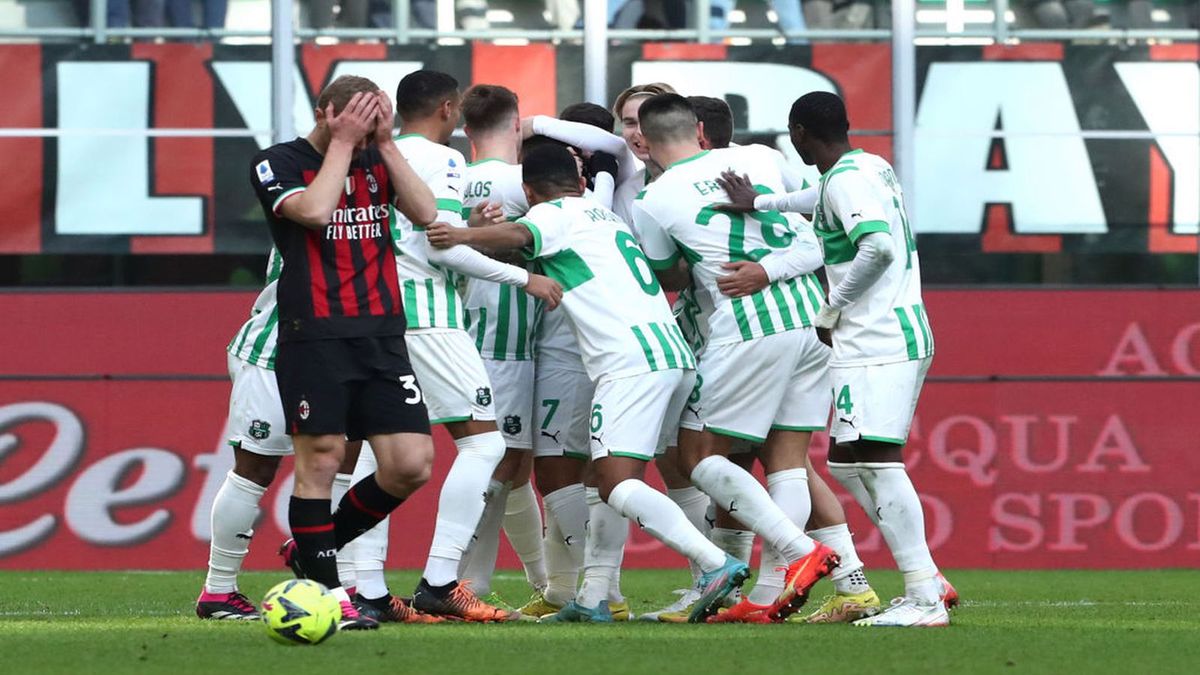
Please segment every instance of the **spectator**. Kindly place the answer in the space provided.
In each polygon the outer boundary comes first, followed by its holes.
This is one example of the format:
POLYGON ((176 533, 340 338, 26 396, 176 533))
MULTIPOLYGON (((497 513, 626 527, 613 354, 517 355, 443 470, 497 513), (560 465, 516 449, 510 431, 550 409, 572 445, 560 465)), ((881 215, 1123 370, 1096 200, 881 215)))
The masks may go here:
POLYGON ((1038 28, 1051 29, 1085 28, 1090 24, 1094 11, 1094 0, 1032 0, 1029 5, 1038 28))
MULTIPOLYGON (((771 0, 770 5, 777 15, 777 27, 785 33, 806 31, 807 27, 804 14, 801 9, 801 0, 771 0)), ((725 30, 729 28, 729 15, 736 8, 737 0, 711 0, 710 25, 713 30, 725 30)), ((789 42, 802 42, 802 40, 789 40, 789 42)))
MULTIPOLYGON (((160 27, 165 25, 165 0, 107 0, 106 21, 108 27, 113 28, 144 27, 160 27)), ((74 4, 76 12, 80 19, 81 25, 88 26, 91 22, 90 12, 91 6, 89 0, 75 0, 74 4)))
MULTIPOLYGON (((185 28, 196 28, 196 23, 192 0, 166 0, 166 15, 171 26, 185 28)), ((203 14, 202 19, 202 26, 207 29, 220 29, 225 27, 228 0, 200 0, 203 14)))
MULTIPOLYGON (((486 15, 488 8, 487 0, 456 0, 455 4, 458 18, 457 24, 464 30, 487 30, 490 26, 486 15)), ((412 0, 412 25, 417 28, 430 29, 437 29, 437 11, 436 0, 412 0)))
POLYGON ((366 27, 367 23, 368 0, 311 0, 309 8, 309 20, 312 27, 318 29, 326 29, 334 27, 335 6, 340 6, 340 10, 337 14, 337 27, 343 28, 366 27))
POLYGON ((816 29, 871 29, 878 23, 874 19, 875 9, 871 3, 865 0, 804 0, 803 13, 808 25, 816 29))

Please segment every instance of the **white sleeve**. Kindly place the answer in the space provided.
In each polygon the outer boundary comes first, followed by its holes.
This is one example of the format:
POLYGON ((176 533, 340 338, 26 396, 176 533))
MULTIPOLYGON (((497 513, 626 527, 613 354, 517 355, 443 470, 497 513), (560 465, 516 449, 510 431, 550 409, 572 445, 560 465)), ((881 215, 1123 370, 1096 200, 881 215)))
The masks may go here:
POLYGON ((860 298, 884 274, 894 258, 891 238, 884 232, 870 232, 861 236, 857 243, 857 251, 845 276, 838 285, 830 290, 828 305, 839 311, 860 298))
POLYGON ((549 137, 589 152, 604 152, 615 156, 618 161, 618 174, 615 178, 617 185, 641 169, 640 163, 627 146, 623 138, 593 125, 561 120, 550 116, 539 115, 533 117, 532 127, 535 134, 549 137))
POLYGON ((754 208, 759 211, 776 211, 792 213, 812 213, 815 209, 817 200, 819 196, 819 189, 816 185, 802 190, 790 192, 781 195, 771 194, 760 195, 754 199, 754 208))
POLYGON ((792 278, 811 273, 823 266, 824 262, 822 251, 810 226, 802 224, 796 227, 797 234, 789 248, 778 253, 773 253, 760 260, 759 264, 764 268, 771 282, 792 278))
POLYGON ((551 256, 568 248, 567 233, 569 218, 560 207, 550 202, 545 202, 534 207, 516 222, 525 226, 531 232, 533 240, 529 248, 522 251, 529 259, 551 256))
POLYGON ((633 228, 639 238, 639 242, 651 267, 656 270, 668 269, 674 266, 681 255, 677 246, 663 227, 644 205, 643 199, 636 199, 633 204, 632 210, 634 223, 633 228))
POLYGON ((890 233, 889 215, 869 183, 863 179, 858 169, 848 170, 844 169, 835 177, 825 179, 825 201, 831 216, 837 219, 851 242, 857 246, 861 238, 870 233, 890 233))
POLYGON ((426 182, 433 193, 436 201, 437 221, 444 222, 454 227, 468 227, 462 216, 463 207, 462 198, 464 190, 464 180, 465 160, 459 152, 447 149, 448 153, 443 165, 439 166, 435 173, 427 177, 426 182))
POLYGON ((440 249, 429 247, 428 256, 429 261, 443 267, 473 278, 523 287, 528 283, 529 273, 522 268, 495 260, 468 246, 458 245, 447 249, 440 249))
POLYGON ((611 211, 615 189, 615 184, 613 176, 606 172, 601 172, 595 175, 592 198, 611 211))

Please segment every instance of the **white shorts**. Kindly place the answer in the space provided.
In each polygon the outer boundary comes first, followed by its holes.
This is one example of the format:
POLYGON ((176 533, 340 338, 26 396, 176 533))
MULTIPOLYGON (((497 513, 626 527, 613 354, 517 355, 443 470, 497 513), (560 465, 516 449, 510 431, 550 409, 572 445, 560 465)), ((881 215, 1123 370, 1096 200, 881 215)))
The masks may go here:
POLYGON ((597 382, 589 417, 590 447, 593 460, 609 456, 630 457, 648 461, 667 447, 676 444, 678 420, 695 384, 695 372, 691 370, 671 369, 612 379, 603 379, 597 382))
POLYGON ((741 343, 709 345, 698 365, 697 388, 684 411, 680 424, 682 428, 698 431, 704 430, 761 444, 772 429, 796 431, 817 431, 825 429, 829 416, 830 402, 828 372, 829 347, 820 342, 814 329, 806 328, 787 331, 741 343))
POLYGON ((833 367, 829 369, 834 406, 830 435, 840 445, 861 439, 902 445, 906 443, 912 420, 923 383, 932 361, 931 357, 924 359, 868 366, 833 367))
POLYGON ((275 375, 272 371, 228 355, 227 362, 232 382, 226 437, 231 445, 259 455, 272 456, 292 455, 293 450, 291 439, 287 434, 283 408, 275 375))
POLYGON ((586 372, 556 367, 551 363, 538 362, 534 391, 534 418, 537 429, 534 444, 535 457, 553 457, 564 456, 582 459, 588 459, 590 446, 589 431, 591 409, 594 387, 586 372))
POLYGON ((469 335, 463 330, 419 329, 406 332, 406 340, 411 364, 423 392, 431 424, 476 420, 492 421, 496 419, 492 388, 481 357, 469 335))
POLYGON ((501 361, 484 359, 483 363, 494 394, 495 415, 507 448, 532 450, 534 378, 534 364, 533 360, 511 361, 501 361))

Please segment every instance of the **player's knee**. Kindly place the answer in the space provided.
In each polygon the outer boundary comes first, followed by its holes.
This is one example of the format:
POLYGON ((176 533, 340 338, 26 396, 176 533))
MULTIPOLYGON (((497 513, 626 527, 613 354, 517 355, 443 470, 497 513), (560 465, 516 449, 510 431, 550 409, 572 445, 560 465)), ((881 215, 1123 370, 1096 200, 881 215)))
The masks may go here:
POLYGON ((408 495, 428 482, 431 478, 434 453, 432 442, 408 444, 391 452, 386 453, 386 459, 381 461, 377 480, 386 491, 398 495, 408 495))
POLYGON ((472 456, 482 460, 490 462, 494 465, 498 465, 504 456, 506 448, 503 436, 497 431, 491 431, 472 435, 457 439, 456 445, 460 454, 472 456))
POLYGON ((248 451, 239 447, 235 449, 235 460, 234 473, 262 487, 269 487, 274 480, 281 458, 276 456, 259 455, 248 451))

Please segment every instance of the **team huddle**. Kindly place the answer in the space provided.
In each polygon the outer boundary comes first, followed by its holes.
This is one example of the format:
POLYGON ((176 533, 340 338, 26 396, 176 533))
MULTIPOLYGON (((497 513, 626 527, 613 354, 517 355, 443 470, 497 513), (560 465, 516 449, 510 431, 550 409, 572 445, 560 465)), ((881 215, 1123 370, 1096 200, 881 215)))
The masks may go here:
POLYGON ((592 104, 569 105, 558 117, 521 117, 517 97, 501 85, 475 85, 462 94, 452 76, 423 69, 403 78, 393 99, 364 77, 343 76, 327 86, 318 99, 316 128, 306 137, 269 147, 254 158, 251 179, 274 238, 265 287, 228 349, 232 388, 228 434, 236 459, 213 503, 209 570, 195 610, 202 619, 259 619, 236 582, 264 496, 284 455, 295 453, 295 483, 288 516, 292 536, 279 551, 297 576, 321 582, 341 601, 341 629, 371 629, 383 622, 501 621, 848 622, 866 626, 943 626, 958 598, 929 555, 920 503, 901 456, 935 344, 921 297, 919 260, 896 176, 884 158, 850 148, 845 104, 834 93, 809 93, 796 100, 787 119, 793 146, 822 176, 810 187, 772 147, 731 145, 733 115, 721 99, 681 96, 664 83, 633 86, 617 97, 612 112, 592 104), (391 592, 384 578, 390 514, 429 479, 433 455, 430 425, 444 425, 459 451, 441 488, 433 539, 420 582, 407 599, 391 592), (629 520, 689 560, 693 583, 667 608, 633 617, 619 585, 629 520), (879 528, 905 580, 905 594, 884 607, 867 580, 840 503, 807 459, 810 438, 829 427, 829 470, 879 528), (502 530, 523 564, 533 597, 521 607, 508 606, 490 590, 502 530), (474 152, 472 163, 447 144, 461 119, 474 152), (801 614, 813 586, 828 575, 835 592, 801 614), (756 535, 764 545, 754 586, 743 594, 756 535), (666 495, 644 482, 651 461, 667 486, 666 495), (766 487, 749 472, 756 460, 764 468, 766 487))

